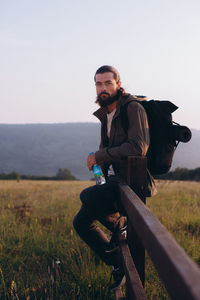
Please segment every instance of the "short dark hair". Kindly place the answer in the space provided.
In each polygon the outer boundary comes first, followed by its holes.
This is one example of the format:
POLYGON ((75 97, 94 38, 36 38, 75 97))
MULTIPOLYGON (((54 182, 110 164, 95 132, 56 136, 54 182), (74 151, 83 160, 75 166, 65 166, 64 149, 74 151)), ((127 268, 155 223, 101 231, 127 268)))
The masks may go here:
POLYGON ((118 82, 120 81, 120 76, 118 71, 112 66, 106 65, 104 65, 99 68, 97 70, 94 77, 94 81, 96 81, 96 75, 98 74, 102 74, 108 72, 114 73, 113 74, 113 76, 117 83, 118 82))

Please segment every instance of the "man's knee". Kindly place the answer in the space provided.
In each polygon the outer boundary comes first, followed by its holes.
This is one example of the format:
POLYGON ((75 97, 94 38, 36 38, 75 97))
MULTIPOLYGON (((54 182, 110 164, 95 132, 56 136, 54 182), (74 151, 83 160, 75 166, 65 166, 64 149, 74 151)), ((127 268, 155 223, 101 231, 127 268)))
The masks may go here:
POLYGON ((73 226, 76 231, 79 232, 81 226, 80 222, 80 218, 79 218, 78 214, 74 217, 73 222, 73 226))
POLYGON ((86 202, 89 196, 88 189, 87 188, 83 190, 80 194, 80 198, 82 203, 86 202))
POLYGON ((99 190, 99 187, 95 185, 95 186, 90 187, 83 190, 80 194, 80 198, 83 205, 87 207, 93 208, 94 204, 94 200, 96 204, 97 204, 99 197, 100 199, 101 194, 99 190))

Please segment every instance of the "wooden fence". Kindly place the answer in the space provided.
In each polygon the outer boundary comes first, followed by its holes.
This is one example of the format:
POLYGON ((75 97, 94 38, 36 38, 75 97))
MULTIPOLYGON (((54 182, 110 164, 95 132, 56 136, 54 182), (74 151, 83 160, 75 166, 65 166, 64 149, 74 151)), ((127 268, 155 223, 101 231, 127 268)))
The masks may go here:
POLYGON ((124 297, 120 288, 115 291, 115 299, 133 299, 142 300, 147 299, 144 289, 145 279, 145 249, 146 249, 158 272, 159 276, 163 282, 171 299, 178 300, 200 300, 200 271, 198 267, 187 255, 174 239, 167 231, 164 227, 145 205, 145 193, 147 185, 147 177, 146 158, 138 157, 129 157, 128 162, 128 172, 127 179, 128 185, 120 185, 121 202, 127 216, 128 224, 128 230, 126 241, 123 236, 119 236, 121 256, 126 276, 126 297, 124 297))

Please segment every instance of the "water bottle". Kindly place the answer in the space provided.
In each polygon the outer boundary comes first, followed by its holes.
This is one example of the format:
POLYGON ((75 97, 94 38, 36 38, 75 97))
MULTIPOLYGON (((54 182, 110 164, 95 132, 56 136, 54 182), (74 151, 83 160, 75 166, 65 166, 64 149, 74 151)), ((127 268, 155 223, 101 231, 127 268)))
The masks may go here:
MULTIPOLYGON (((97 185, 101 185, 106 183, 105 178, 103 174, 100 166, 96 164, 92 167, 92 169, 94 176, 97 185)), ((91 153, 88 154, 90 155, 95 154, 93 153, 95 152, 91 152, 91 153)))

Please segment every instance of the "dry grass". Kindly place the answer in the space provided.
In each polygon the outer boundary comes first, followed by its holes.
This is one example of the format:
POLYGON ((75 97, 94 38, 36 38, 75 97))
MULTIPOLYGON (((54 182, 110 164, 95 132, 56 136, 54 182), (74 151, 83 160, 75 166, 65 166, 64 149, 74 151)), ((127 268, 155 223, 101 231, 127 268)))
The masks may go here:
MULTIPOLYGON (((158 193, 154 198, 147 198, 147 204, 148 206, 154 214, 173 236, 179 244, 183 247, 185 251, 196 263, 200 265, 200 193, 200 184, 197 182, 166 181, 157 181, 158 193)), ((165 290, 159 279, 154 267, 147 256, 146 279, 147 277, 146 288, 149 299, 169 299, 165 290)))
MULTIPOLYGON (((69 181, 0 181, 0 232, 1 236, 0 247, 0 299, 47 299, 108 299, 114 299, 108 289, 110 269, 100 262, 76 234, 72 226, 73 217, 80 207, 79 195, 81 190, 89 185, 95 184, 93 182, 69 181)), ((193 182, 179 182, 159 181, 158 187, 159 192, 157 196, 147 200, 147 204, 155 214, 168 229, 185 250, 196 262, 200 264, 200 246, 199 242, 200 222, 199 218, 200 204, 200 184, 193 182)), ((149 299, 168 299, 162 286, 150 261, 147 260, 147 277, 146 288, 149 299)))

